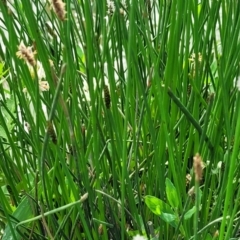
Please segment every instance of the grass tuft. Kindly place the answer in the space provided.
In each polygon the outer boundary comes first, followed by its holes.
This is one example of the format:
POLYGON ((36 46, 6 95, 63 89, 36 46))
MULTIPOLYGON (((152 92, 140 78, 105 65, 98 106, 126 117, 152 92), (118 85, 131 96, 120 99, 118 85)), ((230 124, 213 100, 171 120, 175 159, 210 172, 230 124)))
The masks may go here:
POLYGON ((0 155, 0 231, 2 240, 17 239, 161 239, 220 239, 239 239, 239 192, 240 103, 239 95, 240 31, 239 4, 237 0, 201 1, 185 1, 181 0, 163 1, 96 1, 84 0, 64 1, 60 0, 52 1, 9 0, 0 5, 0 155))

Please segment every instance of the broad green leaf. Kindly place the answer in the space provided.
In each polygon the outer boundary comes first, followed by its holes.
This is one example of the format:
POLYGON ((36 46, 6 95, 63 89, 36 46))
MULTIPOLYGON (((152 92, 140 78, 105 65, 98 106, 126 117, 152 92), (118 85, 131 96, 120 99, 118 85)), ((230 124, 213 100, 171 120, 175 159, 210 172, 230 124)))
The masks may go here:
POLYGON ((160 217, 160 218, 174 227, 178 226, 177 225, 177 217, 173 210, 172 210, 170 206, 161 200, 153 196, 147 195, 145 198, 145 202, 148 207, 152 212, 160 217))
MULTIPOLYGON (((27 219, 33 217, 31 206, 29 198, 25 197, 23 200, 18 206, 12 215, 14 218, 20 221, 26 220, 27 219)), ((12 237, 13 235, 9 226, 8 224, 5 230, 2 239, 2 240, 6 240, 13 239, 12 237)), ((22 239, 22 238, 15 228, 14 228, 17 239, 22 239)), ((14 222, 11 224, 14 226, 18 223, 14 222)))
MULTIPOLYGON (((32 207, 34 206, 30 197, 24 197, 26 198, 23 198, 19 205, 17 207, 12 214, 12 218, 13 217, 18 221, 12 222, 12 226, 14 227, 14 232, 17 238, 13 240, 21 240, 22 238, 15 227, 18 223, 34 217, 33 211, 32 207)), ((9 224, 6 226, 2 240, 6 240, 13 239, 13 235, 10 228, 9 224)), ((43 190, 42 191, 41 183, 38 183, 37 190, 38 188, 38 194, 41 194, 43 190)), ((28 175, 28 179, 32 181, 34 180, 33 175, 29 173, 28 175)), ((35 192, 35 188, 34 188, 27 194, 30 196, 35 192)), ((24 231, 23 227, 19 229, 22 231, 24 231)), ((21 188, 21 184, 19 184, 18 187, 21 188)))
POLYGON ((7 136, 5 129, 0 125, 0 137, 7 139, 8 139, 7 136))
POLYGON ((166 190, 167 198, 170 204, 173 208, 178 208, 179 204, 179 200, 176 189, 172 182, 171 183, 170 179, 166 178, 165 185, 166 183, 166 190))
POLYGON ((147 195, 145 198, 145 202, 149 209, 155 214, 159 216, 164 212, 165 213, 167 213, 174 214, 174 213, 170 206, 164 202, 160 199, 157 198, 153 196, 147 195))
POLYGON ((11 132, 14 127, 13 120, 12 116, 8 113, 11 112, 14 116, 16 115, 15 110, 15 102, 13 96, 10 97, 12 98, 7 99, 5 103, 8 110, 8 111, 3 107, 1 107, 1 111, 4 118, 5 123, 6 127, 6 129, 5 130, 4 126, 0 125, 0 137, 7 139, 7 136, 6 131, 9 132, 11 132))
POLYGON ((177 216, 173 214, 166 213, 162 213, 160 217, 161 217, 161 219, 170 224, 174 227, 177 227, 177 223, 176 219, 177 221, 177 216))
POLYGON ((190 219, 195 212, 196 211, 196 207, 194 205, 194 207, 187 211, 185 215, 184 216, 184 220, 190 219))
POLYGON ((15 102, 12 94, 11 98, 7 99, 6 104, 6 105, 9 110, 9 111, 13 113, 15 110, 15 102))

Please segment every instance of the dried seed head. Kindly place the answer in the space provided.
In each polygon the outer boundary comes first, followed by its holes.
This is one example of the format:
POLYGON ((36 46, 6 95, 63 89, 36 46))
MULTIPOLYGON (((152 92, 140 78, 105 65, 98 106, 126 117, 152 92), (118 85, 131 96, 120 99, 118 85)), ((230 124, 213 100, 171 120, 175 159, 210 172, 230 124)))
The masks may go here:
POLYGON ((65 9, 65 3, 61 0, 52 0, 52 2, 53 8, 55 13, 59 19, 59 20, 64 21, 65 19, 66 12, 65 9))
POLYGON ((81 195, 80 201, 83 202, 88 198, 88 193, 85 193, 82 197, 81 195))
POLYGON ((123 8, 120 8, 119 11, 122 16, 126 15, 125 14, 125 12, 123 8))
POLYGON ((18 47, 18 51, 16 53, 17 57, 21 59, 23 59, 32 66, 35 66, 36 64, 36 62, 34 56, 37 53, 33 51, 32 52, 32 47, 26 47, 24 43, 22 42, 24 41, 21 41, 18 47))
POLYGON ((107 107, 109 109, 111 105, 111 99, 109 89, 107 85, 105 85, 104 90, 104 95, 106 109, 107 107))
POLYGON ((192 178, 190 174, 187 174, 186 177, 186 185, 187 187, 190 183, 192 178))
POLYGON ((115 11, 116 8, 115 7, 114 1, 108 0, 107 3, 107 12, 109 16, 112 16, 115 11))
POLYGON ((218 238, 219 234, 219 230, 216 230, 214 234, 214 238, 218 238))
POLYGON ((199 64, 201 64, 203 59, 202 56, 202 55, 199 51, 197 58, 195 53, 194 53, 190 56, 189 60, 191 69, 191 73, 190 76, 194 78, 195 78, 196 70, 196 57, 199 64))
POLYGON ((191 197, 195 194, 195 190, 194 186, 188 191, 188 195, 191 197))
POLYGON ((201 156, 198 153, 194 156, 193 161, 194 159, 193 167, 195 175, 195 181, 199 181, 198 182, 202 179, 202 174, 204 166, 203 163, 201 156))
POLYGON ((31 127, 29 123, 28 122, 24 122, 24 129, 28 134, 31 130, 31 127))
POLYGON ((84 123, 83 123, 81 127, 82 134, 85 135, 86 133, 86 127, 84 123))
POLYGON ((52 123, 50 122, 48 122, 47 125, 47 132, 49 135, 51 139, 54 144, 57 144, 57 139, 55 131, 52 123))
POLYGON ((151 79, 148 79, 147 84, 147 88, 150 88, 152 84, 152 83, 151 79))
POLYGON ((40 91, 49 91, 49 87, 50 89, 49 85, 47 81, 39 81, 39 87, 40 91))
POLYGON ((99 235, 103 235, 103 225, 101 223, 98 228, 98 233, 99 235))

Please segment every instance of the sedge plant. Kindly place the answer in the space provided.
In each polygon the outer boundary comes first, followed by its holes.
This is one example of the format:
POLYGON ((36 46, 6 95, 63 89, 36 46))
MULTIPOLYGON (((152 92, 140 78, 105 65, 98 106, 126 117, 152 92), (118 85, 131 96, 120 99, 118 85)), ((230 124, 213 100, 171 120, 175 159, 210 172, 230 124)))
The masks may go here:
POLYGON ((7 0, 0 3, 0 160, 0 221, 1 239, 148 239, 221 239, 239 239, 239 186, 240 102, 239 96, 240 36, 240 5, 237 0, 202 1, 164 0, 152 1, 129 1, 53 0, 49 1, 29 0, 7 0))

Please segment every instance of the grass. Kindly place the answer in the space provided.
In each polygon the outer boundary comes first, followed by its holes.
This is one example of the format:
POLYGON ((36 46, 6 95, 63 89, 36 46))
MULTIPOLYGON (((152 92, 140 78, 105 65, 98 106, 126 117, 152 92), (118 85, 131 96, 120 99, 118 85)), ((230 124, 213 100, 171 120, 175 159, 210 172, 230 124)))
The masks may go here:
POLYGON ((240 6, 236 0, 202 1, 116 1, 112 2, 83 0, 67 1, 62 5, 53 0, 53 8, 46 1, 15 1, 1 2, 0 29, 1 36, 0 61, 0 99, 1 103, 0 120, 0 227, 3 240, 15 239, 131 239, 138 234, 150 239, 221 239, 239 239, 239 163, 240 121, 238 84, 240 56, 239 52, 240 6))

